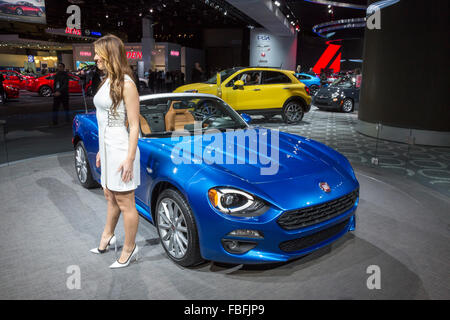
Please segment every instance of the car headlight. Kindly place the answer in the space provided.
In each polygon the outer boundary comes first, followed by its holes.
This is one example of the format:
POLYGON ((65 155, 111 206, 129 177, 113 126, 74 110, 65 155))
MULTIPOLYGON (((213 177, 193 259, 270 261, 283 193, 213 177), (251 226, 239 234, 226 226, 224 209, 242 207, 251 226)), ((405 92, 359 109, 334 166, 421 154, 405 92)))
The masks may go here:
POLYGON ((331 97, 334 98, 338 97, 339 96, 339 92, 335 92, 333 93, 332 93, 331 97))
POLYGON ((270 208, 264 201, 246 192, 233 188, 219 187, 217 188, 213 188, 208 191, 208 197, 211 205, 223 213, 234 216, 247 217, 259 216, 266 212, 270 208))

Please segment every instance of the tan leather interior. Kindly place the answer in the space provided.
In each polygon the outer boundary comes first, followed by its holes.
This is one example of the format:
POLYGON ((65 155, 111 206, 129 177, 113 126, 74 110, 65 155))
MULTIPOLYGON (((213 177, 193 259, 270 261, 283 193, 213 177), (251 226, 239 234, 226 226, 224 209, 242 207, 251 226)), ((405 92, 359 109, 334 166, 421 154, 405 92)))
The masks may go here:
POLYGON ((194 124, 195 120, 193 116, 189 111, 189 109, 175 109, 174 104, 181 101, 172 101, 168 111, 165 117, 165 121, 166 131, 183 130, 186 124, 194 124))
POLYGON ((151 130, 149 125, 146 119, 141 115, 140 116, 140 126, 142 134, 147 135, 147 134, 151 134, 151 130))
MULTIPOLYGON (((151 130, 149 125, 146 119, 141 115, 139 115, 139 117, 141 133, 145 135, 150 134, 151 134, 151 130)), ((128 130, 129 124, 127 119, 125 124, 128 130)))

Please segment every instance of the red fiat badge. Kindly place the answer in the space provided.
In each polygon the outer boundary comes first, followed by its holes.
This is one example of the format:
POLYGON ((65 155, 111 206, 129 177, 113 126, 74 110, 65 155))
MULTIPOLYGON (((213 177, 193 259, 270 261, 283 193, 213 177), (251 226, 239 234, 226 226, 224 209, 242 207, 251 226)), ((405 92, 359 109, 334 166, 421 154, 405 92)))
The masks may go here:
POLYGON ((327 182, 321 182, 320 181, 319 186, 324 192, 328 193, 332 190, 331 189, 327 182))

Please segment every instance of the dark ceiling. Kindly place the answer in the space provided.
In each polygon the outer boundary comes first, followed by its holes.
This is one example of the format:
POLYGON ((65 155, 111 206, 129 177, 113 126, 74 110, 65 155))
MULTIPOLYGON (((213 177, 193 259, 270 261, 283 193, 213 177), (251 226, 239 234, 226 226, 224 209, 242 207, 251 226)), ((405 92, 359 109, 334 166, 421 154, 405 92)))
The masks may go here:
MULTIPOLYGON (((327 5, 319 4, 303 0, 279 0, 281 3, 281 10, 286 14, 288 14, 289 10, 294 14, 299 21, 300 29, 302 34, 311 35, 315 35, 312 31, 312 26, 325 22, 343 19, 354 18, 363 18, 366 14, 365 10, 353 9, 335 6, 331 7, 333 13, 329 13, 329 9, 327 5)), ((365 30, 345 30, 347 31, 336 32, 336 36, 363 36, 365 30)), ((367 5, 367 0, 333 0, 332 2, 350 3, 357 5, 367 5)))
MULTIPOLYGON (((159 42, 165 41, 178 43, 182 45, 201 48, 203 44, 203 28, 245 28, 250 25, 260 27, 257 23, 224 0, 81 0, 46 0, 47 21, 48 27, 57 28, 65 28, 68 15, 65 11, 69 5, 76 4, 80 6, 82 28, 101 32, 105 34, 110 32, 120 35, 126 42, 140 42, 142 34, 141 17, 147 16, 153 20, 155 40, 159 42)), ((329 21, 350 18, 365 17, 365 11, 338 7, 332 7, 333 13, 328 13, 328 6, 301 0, 278 0, 281 4, 280 8, 285 15, 294 16, 300 27, 301 35, 315 35, 312 31, 312 27, 317 24, 329 21)), ((45 34, 44 30, 46 26, 21 23, 0 22, 1 33, 20 33, 23 37, 62 42, 76 42, 80 39, 45 34)), ((363 37, 363 30, 346 30, 345 35, 363 37)), ((334 0, 334 2, 348 2, 360 5, 367 5, 367 0, 350 0, 340 1, 334 0)), ((335 37, 343 34, 338 32, 335 37)))
POLYGON ((86 0, 82 1, 54 0, 46 0, 47 20, 49 27, 65 27, 67 18, 66 9, 72 2, 80 6, 82 15, 82 28, 86 28, 104 33, 110 32, 119 33, 126 36, 128 42, 140 42, 142 34, 141 17, 146 16, 151 18, 154 23, 154 35, 156 41, 168 41, 192 45, 197 42, 197 46, 201 46, 202 28, 243 28, 250 24, 255 25, 256 23, 223 0, 145 0, 86 0))

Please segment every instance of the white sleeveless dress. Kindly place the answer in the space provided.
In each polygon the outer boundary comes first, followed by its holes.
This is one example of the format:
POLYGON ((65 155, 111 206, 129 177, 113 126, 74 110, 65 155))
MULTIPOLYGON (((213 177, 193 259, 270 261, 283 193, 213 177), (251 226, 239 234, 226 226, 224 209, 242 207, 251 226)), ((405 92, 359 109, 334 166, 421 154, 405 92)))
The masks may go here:
MULTIPOLYGON (((125 183, 122 179, 122 172, 117 171, 121 163, 128 157, 129 133, 126 126, 126 109, 123 99, 117 107, 117 116, 114 116, 111 110, 112 105, 112 101, 110 97, 110 82, 108 78, 94 97, 93 101, 96 108, 96 114, 98 125, 98 132, 101 169, 101 184, 103 188, 107 188, 112 191, 118 191, 120 192, 134 190, 140 183, 140 153, 137 146, 133 169, 133 177, 129 182, 125 183)), ((125 81, 134 81, 127 75, 125 75, 125 81)))

